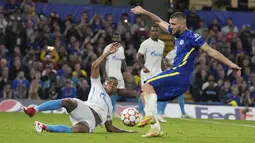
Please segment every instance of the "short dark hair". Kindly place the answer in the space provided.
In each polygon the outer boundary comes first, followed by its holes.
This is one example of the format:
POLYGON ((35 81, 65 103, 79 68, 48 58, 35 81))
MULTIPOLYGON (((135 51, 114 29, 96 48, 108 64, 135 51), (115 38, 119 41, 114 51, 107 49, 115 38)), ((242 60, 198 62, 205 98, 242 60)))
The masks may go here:
POLYGON ((108 77, 107 79, 106 77, 105 83, 109 82, 113 82, 112 81, 119 83, 118 82, 117 78, 113 77, 108 77))
MULTIPOLYGON (((170 19, 177 18, 178 19, 185 20, 186 21, 186 17, 184 13, 180 12, 176 12, 170 16, 170 19)), ((186 23, 187 22, 185 22, 185 23, 186 23)))
POLYGON ((113 80, 117 81, 117 78, 113 77, 109 77, 105 79, 107 80, 105 81, 109 81, 113 80))

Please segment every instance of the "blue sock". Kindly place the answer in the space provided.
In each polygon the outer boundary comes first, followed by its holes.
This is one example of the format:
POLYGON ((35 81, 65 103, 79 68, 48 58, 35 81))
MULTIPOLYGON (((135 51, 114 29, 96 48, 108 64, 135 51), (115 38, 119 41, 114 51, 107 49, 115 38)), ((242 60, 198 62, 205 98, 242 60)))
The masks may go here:
POLYGON ((156 103, 159 105, 157 105, 158 115, 164 115, 166 106, 168 102, 160 102, 156 103))
POLYGON ((178 97, 178 101, 182 114, 187 114, 185 113, 184 104, 184 95, 182 95, 178 97))
POLYGON ((47 102, 46 102, 36 107, 37 112, 45 111, 50 110, 56 110, 61 108, 62 106, 62 101, 60 100, 52 100, 47 102))
POLYGON ((72 133, 72 128, 67 126, 61 125, 46 125, 46 130, 50 132, 66 133, 72 133))
POLYGON ((144 115, 144 107, 142 101, 142 97, 140 97, 138 101, 138 112, 142 115, 144 115))

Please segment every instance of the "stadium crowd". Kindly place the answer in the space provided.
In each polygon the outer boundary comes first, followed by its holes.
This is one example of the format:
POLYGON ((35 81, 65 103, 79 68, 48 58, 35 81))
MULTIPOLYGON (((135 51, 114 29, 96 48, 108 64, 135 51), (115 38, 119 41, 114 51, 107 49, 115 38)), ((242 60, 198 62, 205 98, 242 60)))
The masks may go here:
MULTIPOLYGON (((0 65, 0 98, 28 99, 41 100, 75 97, 85 101, 89 92, 90 80, 90 65, 98 56, 102 54, 104 47, 111 42, 111 35, 115 32, 121 33, 122 39, 122 44, 125 49, 125 54, 126 60, 130 74, 124 75, 126 87, 139 95, 140 87, 140 68, 138 63, 136 63, 136 55, 141 42, 149 37, 149 28, 141 17, 137 15, 135 24, 129 23, 127 14, 123 12, 120 23, 114 23, 112 15, 108 14, 104 16, 96 15, 89 20, 87 13, 83 12, 79 22, 74 21, 71 14, 67 15, 65 19, 60 19, 58 13, 54 12, 48 17, 44 15, 35 13, 35 3, 31 0, 26 0, 25 2, 18 4, 14 0, 10 0, 4 6, 0 6, 0 56, 1 60, 0 65)), ((237 77, 232 70, 220 63, 210 58, 202 52, 199 55, 193 76, 193 80, 190 90, 194 101, 201 102, 211 102, 209 101, 224 103, 234 100, 240 105, 251 106, 255 106, 255 34, 249 25, 244 25, 242 29, 238 29, 232 22, 232 18, 226 19, 227 25, 222 27, 216 17, 211 24, 207 24, 196 14, 196 10, 193 7, 187 17, 188 27, 204 37, 210 46, 219 51, 242 67, 242 77, 237 77)), ((102 81, 106 78, 105 73, 101 73, 102 81)))

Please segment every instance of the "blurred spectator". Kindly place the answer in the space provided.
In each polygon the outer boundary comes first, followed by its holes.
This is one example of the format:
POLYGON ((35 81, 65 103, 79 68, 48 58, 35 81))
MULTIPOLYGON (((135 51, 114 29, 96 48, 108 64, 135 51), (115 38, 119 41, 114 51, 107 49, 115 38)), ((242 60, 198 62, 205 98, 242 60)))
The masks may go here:
POLYGON ((208 101, 219 102, 220 100, 220 93, 219 88, 213 76, 209 76, 208 78, 208 82, 204 83, 202 90, 202 101, 208 101))
POLYGON ((70 79, 68 79, 65 81, 65 85, 66 86, 62 87, 61 92, 61 99, 66 98, 76 98, 76 88, 72 86, 72 83, 70 79))
POLYGON ((199 22, 199 26, 196 31, 196 33, 202 36, 203 38, 203 34, 205 30, 208 30, 206 26, 205 27, 205 23, 204 20, 200 20, 199 22))
POLYGON ((74 71, 72 73, 72 80, 75 86, 77 86, 79 83, 81 78, 86 78, 87 74, 86 71, 81 69, 81 64, 80 63, 76 63, 74 66, 74 71))
POLYGON ((5 11, 5 13, 10 14, 17 12, 20 10, 20 4, 15 1, 17 0, 8 0, 6 4, 4 5, 5 11))
POLYGON ((187 17, 187 27, 190 29, 195 31, 195 30, 199 28, 199 24, 200 18, 197 14, 196 12, 196 8, 194 7, 192 7, 188 16, 187 17))
POLYGON ((252 104, 251 94, 249 90, 248 89, 243 93, 241 95, 240 103, 245 106, 251 106, 252 104))
POLYGON ((253 34, 250 26, 251 25, 244 25, 243 29, 241 29, 240 38, 244 47, 246 47, 248 53, 252 53, 252 38, 254 38, 255 36, 254 32, 253 34))
POLYGON ((59 60, 59 56, 55 48, 54 47, 45 45, 44 49, 41 51, 40 57, 41 61, 45 62, 45 64, 50 64, 50 63, 54 64, 51 66, 55 67, 55 65, 59 60))
POLYGON ((45 99, 48 100, 53 100, 58 98, 59 96, 60 91, 59 87, 58 87, 56 82, 55 81, 51 81, 50 83, 50 87, 45 89, 45 99))
POLYGON ((221 31, 225 33, 227 33, 231 31, 231 29, 232 27, 233 31, 232 29, 233 32, 238 32, 238 28, 234 25, 233 26, 232 18, 228 18, 227 21, 227 22, 226 26, 222 27, 221 31))
POLYGON ((23 88, 24 85, 24 87, 25 89, 29 89, 30 84, 28 80, 25 78, 24 73, 25 72, 22 71, 18 72, 16 79, 12 81, 12 88, 13 90, 17 90, 21 85, 23 85, 22 88, 23 88))
POLYGON ((11 99, 15 98, 13 90, 11 88, 11 82, 7 82, 4 86, 5 87, 1 90, 0 99, 2 98, 3 99, 11 99))
POLYGON ((229 102, 229 98, 228 95, 231 94, 231 85, 230 81, 226 80, 227 81, 224 81, 223 85, 220 90, 220 101, 224 103, 228 103, 229 102))
POLYGON ((204 69, 197 69, 194 73, 194 74, 191 86, 191 92, 193 97, 195 101, 200 101, 202 100, 201 93, 200 93, 202 90, 202 86, 207 80, 208 76, 208 72, 204 69))
POLYGON ((211 25, 209 27, 210 30, 215 29, 213 30, 221 31, 221 26, 220 28, 219 22, 217 18, 214 18, 212 21, 211 25))
POLYGON ((138 29, 140 25, 140 23, 142 20, 141 15, 137 15, 136 17, 136 21, 135 22, 131 27, 131 32, 133 36, 138 29))
POLYGON ((117 31, 118 31, 120 35, 122 35, 127 32, 131 32, 131 24, 129 22, 129 17, 127 13, 123 13, 121 17, 121 20, 118 24, 117 31))
POLYGON ((90 90, 90 86, 88 84, 87 80, 83 79, 82 79, 76 92, 77 98, 83 101, 87 101, 90 90))
POLYGON ((9 76, 9 71, 8 67, 4 67, 1 74, 0 81, 0 91, 2 91, 5 86, 9 81, 10 83, 9 76))
POLYGON ((10 75, 10 80, 14 80, 17 76, 17 75, 19 72, 23 72, 25 75, 23 76, 28 77, 28 70, 24 65, 23 66, 19 57, 15 57, 14 61, 14 65, 10 68, 10 72, 9 77, 10 75))
POLYGON ((232 87, 231 91, 232 90, 231 94, 228 95, 230 100, 236 101, 236 103, 240 106, 241 105, 240 100, 241 98, 240 97, 239 90, 237 85, 232 86, 232 87))

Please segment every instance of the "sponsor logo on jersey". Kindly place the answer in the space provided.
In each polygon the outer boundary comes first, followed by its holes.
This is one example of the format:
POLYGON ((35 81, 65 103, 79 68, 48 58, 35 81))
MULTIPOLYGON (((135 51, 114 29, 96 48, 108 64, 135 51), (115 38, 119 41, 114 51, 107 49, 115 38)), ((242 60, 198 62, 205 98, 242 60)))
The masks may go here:
POLYGON ((151 52, 151 56, 163 56, 163 54, 162 53, 158 53, 154 50, 152 51, 151 52))

